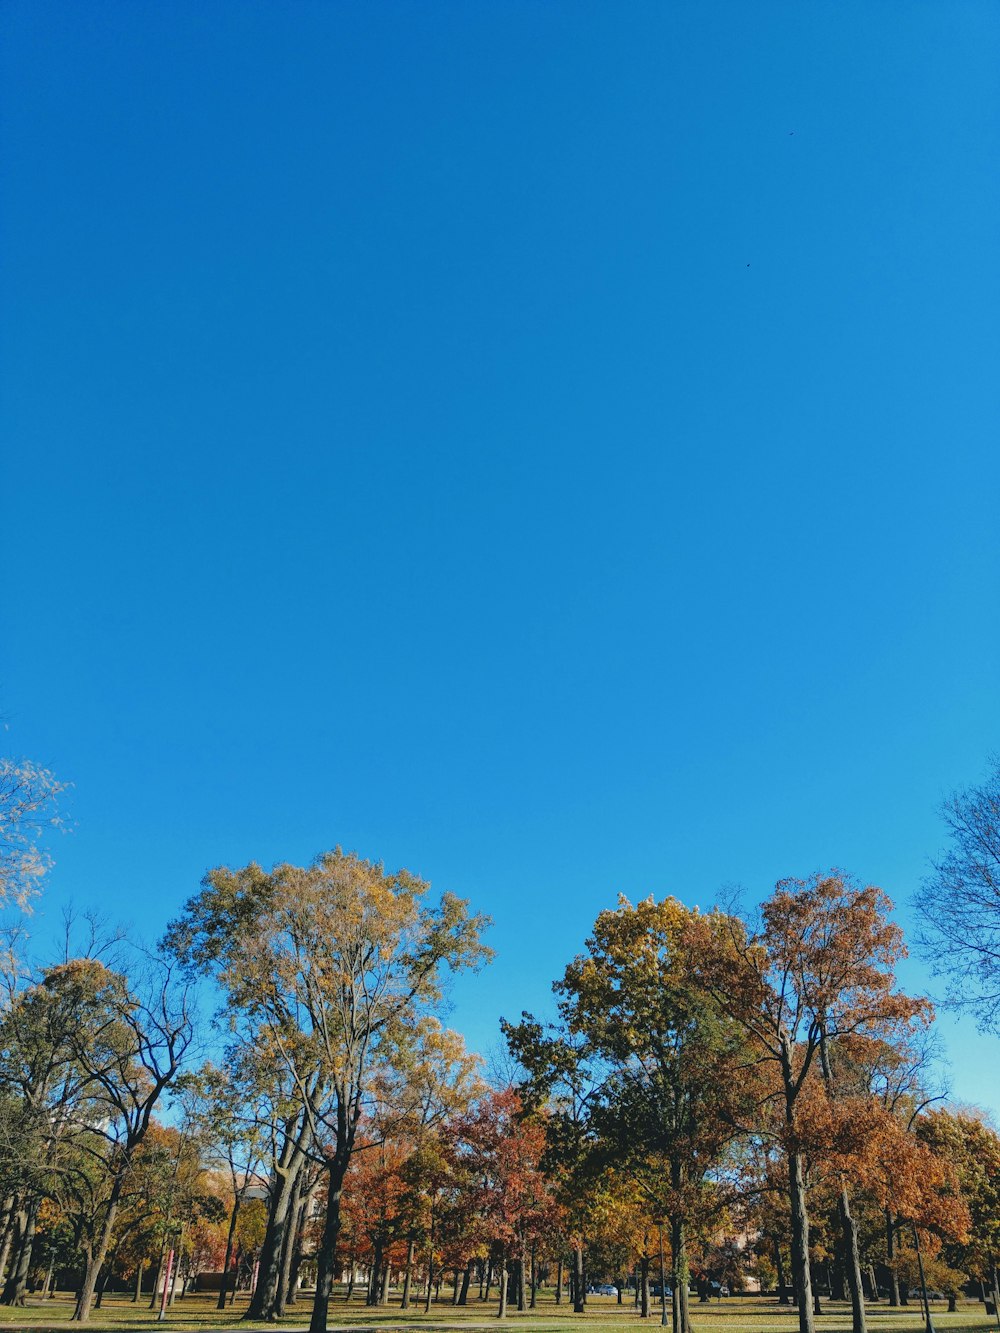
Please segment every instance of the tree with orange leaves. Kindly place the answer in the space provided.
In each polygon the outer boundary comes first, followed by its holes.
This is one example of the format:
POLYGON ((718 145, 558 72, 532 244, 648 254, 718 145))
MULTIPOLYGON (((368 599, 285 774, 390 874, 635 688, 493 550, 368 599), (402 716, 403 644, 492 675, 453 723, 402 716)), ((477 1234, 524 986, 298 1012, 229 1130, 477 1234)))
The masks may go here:
POLYGON ((480 1237, 497 1255, 499 1274, 498 1318, 505 1319, 508 1306, 508 1267, 515 1265, 520 1301, 523 1305, 526 1255, 532 1243, 546 1235, 558 1222, 558 1207, 540 1166, 546 1138, 539 1120, 522 1115, 522 1101, 513 1089, 488 1093, 471 1111, 455 1120, 448 1130, 455 1170, 461 1173, 468 1214, 479 1219, 480 1237))
MULTIPOLYGON (((902 995, 895 987, 894 966, 906 954, 900 929, 888 919, 892 903, 877 886, 861 886, 837 870, 803 879, 783 879, 762 908, 758 929, 749 929, 739 917, 714 914, 694 924, 702 939, 700 982, 725 1013, 742 1025, 761 1063, 773 1069, 781 1113, 780 1132, 787 1159, 793 1282, 797 1298, 800 1333, 813 1333, 813 1295, 809 1261, 809 1216, 806 1171, 808 1141, 804 1134, 803 1111, 810 1087, 834 1044, 855 1034, 877 1035, 886 1027, 925 1011, 927 1003, 902 995)), ((849 1251, 854 1333, 864 1333, 865 1319, 856 1241, 848 1198, 841 1194, 840 1212, 849 1251)), ((834 1090, 832 1079, 823 1078, 828 1096, 834 1090)))

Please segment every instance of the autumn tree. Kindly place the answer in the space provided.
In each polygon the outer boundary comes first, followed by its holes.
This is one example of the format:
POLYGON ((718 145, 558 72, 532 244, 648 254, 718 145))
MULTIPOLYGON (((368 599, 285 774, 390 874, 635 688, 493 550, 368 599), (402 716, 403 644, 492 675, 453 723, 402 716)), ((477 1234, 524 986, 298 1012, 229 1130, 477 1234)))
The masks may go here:
MULTIPOLYGON (((755 1106, 754 1079, 744 1057, 744 1031, 699 987, 694 972, 701 935, 691 930, 696 915, 675 899, 649 899, 634 906, 623 898, 616 909, 599 914, 585 952, 570 964, 555 987, 566 1041, 548 1049, 562 1061, 574 1049, 600 1083, 588 1109, 592 1159, 628 1170, 644 1192, 650 1217, 666 1223, 669 1233, 676 1331, 687 1333, 688 1225, 707 1209, 723 1207, 724 1191, 708 1179, 755 1106)), ((507 1031, 521 1062, 537 1064, 539 1047, 529 1020, 507 1031)))
MULTIPOLYGON (((782 881, 762 908, 759 928, 752 930, 736 917, 710 916, 700 926, 704 943, 699 979, 725 1012, 743 1027, 761 1063, 773 1071, 781 1112, 780 1132, 787 1159, 793 1282, 797 1300, 800 1333, 813 1333, 813 1295, 809 1257, 810 1244, 806 1170, 808 1145, 802 1117, 826 1049, 854 1034, 878 1035, 884 1026, 923 1012, 927 1002, 900 995, 895 986, 894 965, 905 952, 900 929, 887 918, 892 905, 881 889, 858 885, 838 871, 782 881)), ((846 1241, 854 1333, 864 1333, 865 1315, 856 1240, 848 1198, 841 1194, 840 1213, 846 1241)))
POLYGON ((546 1135, 538 1119, 524 1118, 521 1099, 512 1088, 488 1093, 466 1115, 455 1118, 448 1130, 454 1166, 462 1175, 467 1209, 478 1221, 483 1239, 496 1255, 499 1275, 498 1318, 506 1318, 509 1295, 509 1269, 514 1269, 520 1306, 524 1307, 525 1263, 530 1246, 555 1226, 559 1210, 541 1166, 546 1135))
POLYGON ((425 903, 428 885, 406 870, 389 873, 382 866, 336 849, 304 869, 283 863, 268 873, 252 864, 239 871, 214 869, 167 934, 168 947, 185 962, 217 977, 225 989, 247 1040, 286 1073, 300 1117, 303 1140, 298 1151, 320 1153, 325 1171, 326 1213, 317 1256, 317 1289, 311 1324, 312 1333, 325 1333, 335 1267, 342 1192, 362 1121, 393 1082, 393 1072, 421 1036, 420 1018, 440 1004, 442 979, 446 971, 481 965, 489 955, 479 938, 487 919, 469 914, 466 902, 448 893, 433 907, 425 903))
POLYGON ((228 1072, 208 1063, 199 1070, 184 1076, 179 1082, 189 1121, 198 1137, 207 1161, 226 1174, 230 1204, 217 1309, 225 1310, 236 1247, 237 1228, 246 1190, 260 1167, 264 1151, 267 1099, 253 1083, 233 1076, 237 1071, 231 1066, 228 1072))
POLYGON ((74 1056, 85 1073, 95 1109, 83 1129, 94 1136, 91 1155, 108 1185, 85 1243, 85 1266, 72 1319, 83 1322, 89 1317, 98 1277, 106 1260, 122 1198, 133 1168, 134 1159, 149 1130, 155 1107, 178 1073, 194 1034, 188 989, 175 982, 169 963, 155 957, 138 957, 131 977, 91 959, 74 966, 73 984, 79 989, 82 1007, 99 1015, 96 1023, 82 1023, 74 1040, 74 1056))
POLYGON ((939 1108, 926 1111, 914 1126, 919 1141, 950 1166, 961 1200, 968 1212, 968 1232, 957 1241, 953 1236, 944 1236, 949 1263, 978 1280, 991 1291, 995 1308, 1000 1310, 1000 1282, 997 1277, 1000 1257, 1000 1135, 978 1115, 939 1108))

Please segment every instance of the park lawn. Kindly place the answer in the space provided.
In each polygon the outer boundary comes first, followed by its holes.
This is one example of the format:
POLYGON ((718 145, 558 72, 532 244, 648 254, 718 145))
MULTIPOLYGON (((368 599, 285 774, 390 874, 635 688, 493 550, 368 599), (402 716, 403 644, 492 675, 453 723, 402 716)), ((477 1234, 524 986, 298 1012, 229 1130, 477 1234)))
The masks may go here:
MULTIPOLYGON (((369 1309, 360 1299, 347 1304, 340 1293, 331 1305, 329 1329, 374 1329, 385 1333, 406 1330, 494 1329, 497 1304, 474 1301, 464 1309, 443 1301, 426 1313, 419 1307, 403 1313, 396 1305, 369 1309)), ((778 1306, 773 1297, 735 1297, 705 1305, 692 1303, 693 1333, 797 1333, 794 1308, 778 1306)), ((591 1333, 622 1329, 624 1322, 653 1330, 660 1327, 658 1308, 648 1321, 641 1321, 630 1301, 619 1306, 613 1297, 590 1296, 586 1315, 574 1315, 568 1303, 556 1306, 550 1293, 541 1293, 539 1307, 533 1312, 509 1311, 509 1322, 530 1325, 531 1333, 570 1333, 571 1321, 583 1322, 591 1333)), ((176 1301, 164 1321, 178 1331, 275 1327, 271 1325, 241 1323, 245 1297, 224 1313, 218 1312, 214 1293, 189 1295, 176 1301)), ((74 1305, 71 1295, 60 1293, 50 1300, 28 1298, 25 1307, 0 1307, 0 1323, 11 1330, 44 1330, 67 1325, 74 1305)), ((148 1309, 148 1300, 134 1305, 127 1295, 106 1296, 100 1310, 95 1310, 88 1327, 97 1330, 146 1329, 157 1323, 157 1314, 148 1309)), ((983 1333, 998 1326, 978 1302, 963 1302, 955 1314, 948 1314, 940 1302, 933 1309, 934 1325, 942 1333, 983 1333)), ((867 1307, 870 1333, 923 1333, 923 1321, 918 1303, 897 1310, 880 1304, 867 1307)), ((850 1308, 845 1304, 824 1302, 824 1314, 816 1318, 817 1333, 850 1333, 850 1308)), ((280 1323, 287 1331, 307 1327, 311 1301, 307 1298, 296 1303, 280 1323)))

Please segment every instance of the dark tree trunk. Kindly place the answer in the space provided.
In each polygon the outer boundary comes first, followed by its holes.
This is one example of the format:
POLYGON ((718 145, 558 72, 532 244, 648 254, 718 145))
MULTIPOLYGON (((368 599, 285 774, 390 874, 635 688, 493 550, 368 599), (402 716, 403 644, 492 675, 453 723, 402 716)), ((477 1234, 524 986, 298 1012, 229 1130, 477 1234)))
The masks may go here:
POLYGON ((88 1259, 72 1317, 72 1321, 85 1322, 89 1316, 97 1280, 106 1257, 118 1210, 119 1201, 123 1186, 124 1177, 120 1174, 113 1183, 108 1204, 95 1246, 88 1259))
POLYGON ((275 1303, 275 1315, 280 1318, 284 1314, 287 1307, 294 1253, 298 1242, 299 1226, 302 1220, 301 1198, 302 1194, 303 1169, 296 1174, 292 1188, 289 1206, 288 1220, 282 1240, 280 1270, 275 1303))
POLYGON ((866 1333, 866 1322, 860 1258, 856 1223, 852 1215, 849 1195, 846 1187, 842 1187, 838 1202, 838 1208, 844 1243, 844 1259, 852 1309, 852 1333, 866 1333))
POLYGON ((300 1174, 305 1164, 305 1149, 311 1136, 304 1116, 295 1130, 290 1122, 287 1135, 273 1173, 267 1225, 258 1261, 258 1275, 256 1284, 243 1319, 257 1321, 273 1321, 276 1317, 286 1232, 294 1222, 294 1212, 290 1210, 300 1174))
POLYGON ((886 1260, 889 1278, 889 1304, 893 1307, 899 1307, 901 1300, 899 1281, 895 1266, 896 1248, 896 1220, 891 1210, 887 1208, 884 1213, 885 1221, 886 1247, 886 1260))
POLYGON ((315 1185, 300 1202, 296 1224, 294 1244, 292 1248, 292 1261, 287 1283, 287 1304, 297 1303, 298 1298, 299 1273, 303 1262, 307 1219, 315 1192, 315 1185))
POLYGON ((776 1269, 776 1277, 778 1292, 778 1303, 785 1306, 790 1303, 784 1268, 783 1256, 779 1240, 775 1238, 773 1243, 776 1269))
POLYGON ((349 1151, 339 1150, 329 1162, 327 1172, 327 1203, 323 1232, 317 1255, 317 1273, 316 1292, 310 1324, 310 1333, 326 1333, 330 1301, 335 1270, 337 1245, 339 1237, 341 1214, 341 1201, 344 1177, 350 1160, 349 1151))
POLYGON ((13 1261, 3 1290, 2 1303, 6 1305, 22 1305, 25 1295, 28 1272, 30 1268, 39 1201, 33 1200, 27 1204, 19 1229, 13 1261))
POLYGON ((466 1306, 468 1302, 468 1295, 471 1281, 473 1265, 471 1259, 464 1269, 458 1301, 458 1306, 466 1306))
MULTIPOLYGON (((233 1208, 231 1212, 227 1235, 227 1243, 222 1277, 217 1305, 217 1309, 221 1310, 225 1309, 231 1270, 234 1256, 236 1230, 241 1202, 241 1192, 236 1190, 233 1208)), ((235 1271, 232 1280, 235 1285, 236 1276, 235 1271)))
POLYGON ((498 1265, 499 1296, 498 1313, 498 1318, 502 1320, 506 1318, 508 1302, 508 1278, 506 1258, 504 1254, 498 1265))
POLYGON ((584 1285, 584 1260, 582 1244, 578 1244, 573 1251, 573 1308, 576 1313, 583 1313, 585 1308, 584 1285))
POLYGON ((801 1153, 791 1150, 788 1155, 789 1181, 789 1196, 791 1219, 791 1255, 793 1282, 796 1295, 799 1333, 814 1333, 813 1297, 809 1258, 809 1225, 803 1163, 801 1153))
POLYGON ((409 1309, 413 1267, 415 1255, 415 1242, 412 1237, 408 1243, 406 1263, 405 1267, 401 1305, 401 1309, 409 1309))
POLYGON ((149 1304, 149 1309, 155 1309, 158 1299, 158 1294, 161 1281, 164 1277, 164 1268, 167 1251, 167 1238, 165 1235, 162 1241, 149 1304))
POLYGON ((562 1303, 564 1265, 562 1256, 560 1256, 557 1262, 557 1279, 555 1293, 555 1303, 558 1305, 562 1303))
POLYGON ((373 1308, 378 1302, 378 1296, 382 1272, 384 1243, 382 1236, 377 1235, 374 1242, 372 1263, 369 1274, 366 1298, 366 1305, 373 1308))
POLYGON ((12 1194, 5 1201, 2 1216, 2 1241, 0 1241, 0 1280, 1 1282, 6 1271, 7 1264, 16 1230, 17 1201, 12 1194))
POLYGON ((648 1318, 650 1314, 650 1296, 649 1269, 650 1261, 648 1256, 644 1254, 640 1258, 640 1276, 639 1283, 640 1305, 640 1318, 648 1318))
POLYGON ((686 1246, 686 1229, 682 1219, 676 1218, 670 1222, 671 1264, 673 1292, 672 1305, 672 1324, 674 1333, 690 1333, 689 1293, 688 1288, 689 1273, 686 1246))

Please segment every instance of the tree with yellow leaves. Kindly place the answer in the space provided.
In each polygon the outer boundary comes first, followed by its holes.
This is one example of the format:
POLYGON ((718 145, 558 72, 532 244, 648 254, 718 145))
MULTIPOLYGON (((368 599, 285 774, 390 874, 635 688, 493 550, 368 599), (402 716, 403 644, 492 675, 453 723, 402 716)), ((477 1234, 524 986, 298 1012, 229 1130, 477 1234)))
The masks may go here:
MULTIPOLYGON (((268 873, 254 863, 238 871, 216 868, 168 932, 167 945, 186 963, 215 975, 225 988, 231 1010, 246 1040, 287 1075, 291 1103, 299 1109, 303 1138, 300 1151, 313 1154, 324 1165, 327 1209, 317 1255, 317 1288, 311 1323, 312 1333, 325 1333, 336 1260, 342 1191, 363 1119, 375 1120, 379 1103, 392 1100, 401 1073, 426 1029, 420 1021, 441 1003, 444 972, 481 965, 490 955, 479 937, 488 920, 469 912, 466 902, 446 892, 435 906, 425 903, 429 885, 408 871, 387 872, 383 866, 337 848, 304 868, 282 863, 268 873)), ((270 1292, 278 1292, 280 1258, 274 1246, 260 1278, 270 1292)), ((273 1306, 249 1311, 252 1317, 273 1316, 273 1306)))

